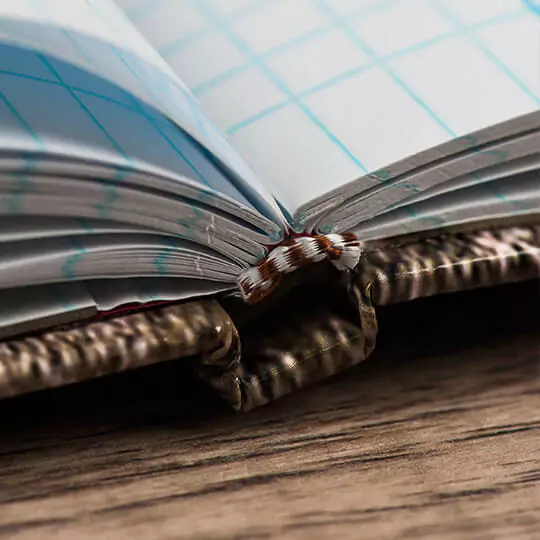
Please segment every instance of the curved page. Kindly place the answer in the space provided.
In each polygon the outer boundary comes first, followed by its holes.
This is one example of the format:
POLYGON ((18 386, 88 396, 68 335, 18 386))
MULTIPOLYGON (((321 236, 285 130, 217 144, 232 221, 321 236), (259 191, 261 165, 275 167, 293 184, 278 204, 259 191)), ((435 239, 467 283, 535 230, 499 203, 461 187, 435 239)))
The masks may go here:
POLYGON ((239 155, 201 111, 198 103, 167 65, 110 0, 90 1, 35 0, 18 2, 0 0, 0 149, 27 155, 21 167, 30 174, 38 166, 40 155, 54 155, 101 161, 129 170, 148 167, 176 174, 178 182, 192 183, 202 191, 224 195, 279 224, 284 221, 279 209, 239 155))
POLYGON ((299 228, 314 204, 326 204, 329 190, 346 190, 351 195, 435 160, 508 136, 506 121, 537 111, 540 103, 539 15, 523 0, 354 0, 342 2, 336 0, 254 1, 202 0, 116 1, 172 68, 183 79, 221 129, 226 132, 286 210, 296 216, 299 228), (483 140, 466 136, 483 129, 483 140))

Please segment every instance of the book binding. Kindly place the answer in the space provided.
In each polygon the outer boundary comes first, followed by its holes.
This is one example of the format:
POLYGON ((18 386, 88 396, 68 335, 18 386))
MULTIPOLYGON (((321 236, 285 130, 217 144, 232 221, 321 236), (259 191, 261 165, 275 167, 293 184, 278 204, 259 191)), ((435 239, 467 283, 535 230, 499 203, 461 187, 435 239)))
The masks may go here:
POLYGON ((447 234, 434 238, 371 250, 363 254, 353 271, 343 272, 339 281, 333 274, 321 288, 327 295, 312 295, 310 283, 305 283, 304 294, 293 290, 283 306, 277 306, 264 318, 250 324, 238 324, 216 300, 200 300, 117 317, 110 319, 0 343, 0 398, 60 386, 155 363, 195 357, 195 373, 214 389, 236 410, 248 410, 272 401, 365 360, 374 349, 377 335, 376 307, 433 295, 497 285, 540 277, 540 226, 522 226, 480 231, 466 234, 447 234))
POLYGON ((358 264, 362 251, 362 244, 352 232, 343 234, 307 235, 289 238, 273 249, 267 257, 254 267, 247 270, 241 274, 238 280, 239 289, 243 300, 249 303, 256 303, 262 300, 272 292, 279 284, 283 276, 305 266, 326 260, 330 261, 339 269, 353 269, 358 264))

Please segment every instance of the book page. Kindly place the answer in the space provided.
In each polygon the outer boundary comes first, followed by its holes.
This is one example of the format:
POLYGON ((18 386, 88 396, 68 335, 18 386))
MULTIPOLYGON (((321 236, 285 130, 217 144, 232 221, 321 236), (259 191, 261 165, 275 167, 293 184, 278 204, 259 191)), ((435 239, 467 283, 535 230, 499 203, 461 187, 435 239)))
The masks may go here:
POLYGON ((62 325, 91 319, 101 312, 112 310, 121 305, 135 306, 164 301, 178 300, 215 294, 227 289, 225 285, 214 282, 201 280, 151 278, 127 278, 121 279, 96 280, 34 286, 0 290, 0 340, 30 332, 38 332, 62 325))
POLYGON ((517 0, 270 0, 117 0, 118 4, 201 102, 206 112, 231 139, 286 210, 292 214, 304 204, 358 178, 367 189, 379 182, 372 172, 384 177, 385 167, 423 151, 487 127, 536 111, 540 104, 540 56, 538 11, 532 2, 517 0))
MULTIPOLYGON (((209 194, 224 195, 280 224, 283 218, 273 198, 264 189, 244 160, 202 111, 197 101, 174 72, 111 0, 0 0, 0 150, 43 156, 60 156, 83 161, 101 161, 115 167, 148 172, 165 171, 209 194)), ((35 170, 38 166, 35 160, 26 162, 26 170, 35 170)))
POLYGON ((381 214, 373 219, 353 228, 354 232, 366 240, 379 239, 431 230, 443 222, 447 228, 474 222, 516 219, 523 217, 538 220, 540 205, 540 171, 533 171, 495 180, 487 185, 473 185, 440 195, 434 198, 412 203, 396 210, 381 214))

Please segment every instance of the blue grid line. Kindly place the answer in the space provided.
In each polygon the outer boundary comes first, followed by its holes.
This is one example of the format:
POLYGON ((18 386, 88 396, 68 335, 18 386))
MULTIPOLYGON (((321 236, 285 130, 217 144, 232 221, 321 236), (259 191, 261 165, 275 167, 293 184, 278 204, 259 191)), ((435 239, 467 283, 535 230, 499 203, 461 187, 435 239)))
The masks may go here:
MULTIPOLYGON (((107 196, 103 202, 91 205, 98 210, 102 218, 108 218, 110 213, 111 208, 121 197, 114 185, 106 184, 103 186, 107 196)), ((84 61, 89 65, 93 66, 97 69, 95 64, 86 53, 84 49, 66 28, 59 27, 58 29, 63 36, 70 42, 84 61)), ((113 179, 118 182, 124 181, 127 174, 127 170, 117 169, 114 175, 113 179)), ((66 88, 70 87, 60 78, 58 73, 56 73, 52 70, 50 65, 47 65, 49 70, 60 82, 60 84, 66 88)), ((35 8, 41 11, 42 7, 39 1, 31 0, 35 8)), ((132 164, 131 158, 123 151, 122 153, 128 164, 132 164)), ((84 105, 78 99, 76 93, 71 94, 76 98, 80 106, 84 105)), ((91 117, 94 122, 96 121, 87 109, 86 112, 91 117)))
MULTIPOLYGON (((131 160, 119 143, 116 140, 106 129, 92 113, 88 107, 83 103, 72 88, 68 85, 65 82, 56 69, 53 67, 44 54, 37 50, 34 50, 36 55, 48 70, 59 83, 77 103, 82 110, 83 110, 96 126, 103 134, 120 155, 125 159, 127 163, 131 163, 131 160)), ((71 37, 65 29, 59 28, 61 34, 69 40, 76 48, 84 59, 87 61, 86 55, 81 54, 81 49, 75 41, 71 37)), ((36 10, 43 12, 43 8, 40 2, 35 0, 29 0, 36 10)))
MULTIPOLYGON (((326 26, 317 28, 311 31, 272 48, 265 52, 257 55, 261 59, 265 60, 288 52, 297 46, 311 41, 316 38, 326 34, 335 29, 331 24, 326 26)), ((243 65, 232 68, 211 78, 196 86, 192 90, 193 94, 198 97, 236 76, 252 68, 251 62, 243 65)))
MULTIPOLYGON (((89 108, 82 102, 76 92, 67 85, 58 72, 54 68, 43 54, 36 50, 35 53, 53 76, 59 81, 61 86, 70 94, 80 107, 104 135, 124 159, 128 165, 132 163, 131 159, 116 140, 97 119, 91 112, 89 108)), ((106 194, 106 199, 101 203, 95 204, 92 206, 98 210, 102 218, 108 218, 111 208, 120 197, 115 186, 107 183, 104 187, 106 194)), ((74 47, 78 52, 82 59, 92 66, 93 63, 86 54, 84 50, 67 30, 67 29, 59 27, 58 30, 74 47)), ((115 180, 120 182, 124 180, 127 172, 121 169, 117 169, 114 176, 115 180)), ((44 9, 39 0, 29 0, 35 10, 39 11, 43 13, 44 9)), ((84 256, 85 252, 81 250, 80 257, 84 256)))
MULTIPOLYGON (((9 196, 4 202, 6 210, 10 213, 17 213, 21 211, 21 199, 25 192, 27 192, 31 184, 31 180, 29 175, 36 165, 34 158, 27 158, 24 165, 21 170, 9 175, 16 182, 16 187, 14 187, 9 196)), ((24 118, 3 92, 0 89, 0 98, 10 111, 19 123, 31 137, 39 150, 43 151, 45 146, 43 141, 28 122, 24 118)))
MULTIPOLYGON (((298 46, 310 42, 335 30, 336 24, 325 24, 307 32, 269 49, 263 53, 257 54, 260 59, 266 59, 285 54, 298 46)), ((251 68, 251 64, 246 64, 231 69, 207 80, 194 87, 192 91, 194 95, 199 96, 212 89, 218 86, 223 82, 251 68)), ((386 4, 377 3, 354 11, 347 14, 348 20, 355 20, 361 17, 365 17, 379 12, 386 8, 387 5, 396 0, 387 0, 386 4)))
POLYGON ((31 137, 34 141, 38 149, 42 150, 46 149, 43 141, 28 122, 24 118, 16 108, 10 101, 0 89, 0 98, 11 112, 15 118, 25 130, 31 137))
MULTIPOLYGON (((194 172, 210 189, 214 190, 210 184, 206 179, 176 145, 170 139, 153 120, 140 107, 136 101, 132 99, 134 101, 139 113, 146 119, 167 142, 172 149, 187 163, 194 172)), ((172 239, 167 237, 163 240, 167 246, 163 253, 157 255, 154 260, 154 264, 160 275, 167 275, 166 262, 168 255, 176 249, 172 239)), ((157 101, 160 102, 159 96, 156 96, 152 89, 138 75, 126 60, 124 56, 114 45, 110 44, 111 49, 130 73, 148 92, 152 94, 157 101)), ((195 206, 190 206, 194 213, 196 222, 200 221, 202 213, 195 206)), ((90 5, 91 8, 98 18, 106 24, 100 14, 90 5)), ((193 105, 189 95, 184 90, 181 94, 187 95, 190 102, 190 106, 193 113, 193 105)), ((201 194, 201 201, 209 195, 203 192, 201 194)), ((182 234, 177 236, 185 238, 182 234)), ((192 226, 187 228, 192 231, 192 226)), ((108 25, 111 30, 115 30, 108 25)), ((198 107, 194 110, 198 111, 198 107)))
POLYGON ((174 253, 178 249, 174 243, 173 239, 169 237, 164 237, 163 241, 165 245, 162 251, 155 256, 153 260, 153 263, 156 268, 159 275, 164 276, 168 275, 169 271, 168 273, 166 266, 168 262, 169 256, 174 253))
MULTIPOLYGON (((136 106, 140 113, 166 141, 173 150, 180 158, 184 160, 202 182, 212 189, 213 189, 211 185, 201 173, 187 157, 154 122, 153 119, 142 110, 137 102, 135 102, 136 106)), ((150 93, 163 108, 160 98, 155 93, 133 69, 127 61, 122 53, 112 44, 109 45, 111 49, 130 73, 146 91, 150 93)), ((90 2, 89 4, 90 8, 103 23, 107 24, 94 8, 90 2)), ((191 103, 189 107, 193 110, 193 106, 191 103)))
MULTIPOLYGON (((431 4, 456 28, 461 31, 463 35, 501 71, 506 76, 519 88, 538 105, 540 102, 540 98, 534 94, 516 74, 500 59, 481 43, 481 41, 465 27, 457 16, 449 10, 440 2, 436 0, 431 0, 431 4)), ((518 205, 513 201, 509 201, 506 196, 499 191, 489 182, 484 185, 484 188, 494 194, 499 200, 509 203, 512 208, 518 209, 518 205)), ((500 155, 495 155, 496 159, 503 160, 507 157, 503 151, 500 155)), ((473 173, 472 178, 476 178, 473 173)))
MULTIPOLYGON (((99 213, 101 218, 107 218, 110 216, 110 212, 115 203, 121 198, 121 196, 114 185, 108 183, 103 185, 106 195, 105 199, 102 202, 93 204, 92 207, 96 209, 99 213)), ((113 178, 115 180, 120 182, 124 180, 127 172, 121 170, 117 170, 113 178)))
MULTIPOLYGON (((178 156, 185 161, 185 162, 202 182, 214 193, 215 189, 206 178, 180 149, 174 143, 163 131, 150 116, 146 114, 144 110, 140 108, 139 104, 130 96, 137 108, 138 113, 144 117, 167 143, 178 156)), ((145 82, 139 76, 132 68, 123 55, 112 43, 110 47, 125 67, 138 82, 160 102, 159 97, 155 95, 145 82)), ((193 112, 197 113, 197 118, 200 124, 202 120, 199 114, 199 109, 197 105, 190 103, 190 107, 193 112)), ((201 192, 199 199, 200 202, 204 202, 205 198, 209 196, 207 193, 201 192)), ((195 206, 189 205, 196 216, 197 211, 195 206)), ((187 96, 189 101, 191 102, 191 96, 183 91, 182 93, 187 96)), ((90 5, 97 17, 103 19, 90 5)), ((201 127, 204 132, 204 127, 201 127)))
MULTIPOLYGON (((124 102, 99 93, 87 90, 74 85, 70 85, 66 83, 65 86, 68 87, 81 94, 90 96, 118 106, 138 115, 142 116, 142 111, 140 107, 136 107, 124 102)), ((14 72, 7 70, 0 70, 0 75, 25 79, 59 87, 63 87, 63 84, 56 80, 20 73, 14 72)), ((110 188, 108 201, 93 206, 100 211, 101 217, 106 217, 110 204, 115 201, 117 197, 112 194, 113 190, 113 186, 104 186, 104 189, 110 188)), ((163 116, 154 116, 150 112, 146 112, 145 116, 153 123, 163 120, 163 116)), ((138 104, 130 94, 126 92, 126 95, 131 99, 133 103, 138 104)), ((120 170, 117 175, 127 174, 120 170)), ((151 112, 153 109, 149 109, 151 112)))
POLYGON ((248 64, 244 64, 239 66, 232 68, 216 76, 211 78, 204 82, 192 88, 192 91, 195 96, 199 98, 207 92, 219 86, 223 83, 235 77, 244 73, 253 67, 252 65, 248 64))
POLYGON ((37 163, 33 157, 26 157, 24 166, 19 171, 10 173, 8 176, 17 184, 11 191, 9 197, 6 198, 5 203, 6 212, 13 214, 19 214, 23 213, 22 206, 22 199, 24 194, 28 192, 32 182, 30 175, 35 168, 37 163))
MULTIPOLYGON (((452 40, 462 35, 461 31, 455 30, 425 40, 396 51, 384 55, 378 56, 379 61, 386 62, 404 57, 410 54, 424 50, 436 45, 452 40)), ((377 67, 378 63, 374 61, 359 66, 334 77, 298 94, 301 98, 313 94, 339 83, 344 80, 363 72, 367 68, 377 67)), ((522 11, 517 11, 497 16, 471 25, 471 29, 480 29, 512 21, 526 16, 522 11)))
MULTIPOLYGON (((128 104, 108 96, 73 85, 65 83, 65 85, 56 80, 47 79, 45 78, 7 70, 0 69, 0 75, 3 75, 21 78, 52 85, 69 88, 79 93, 100 99, 128 110, 134 113, 140 113, 139 109, 128 104)), ((156 115, 155 120, 159 119, 156 115)), ((152 116, 148 113, 149 116, 152 116)))
POLYGON ((85 256, 87 252, 86 248, 82 245, 79 239, 75 237, 70 237, 69 241, 72 246, 77 249, 77 252, 70 255, 66 258, 62 265, 61 270, 61 277, 69 281, 73 280, 77 277, 76 268, 77 264, 81 258, 85 256))
MULTIPOLYGON (((168 78, 167 77, 167 82, 173 85, 175 89, 181 93, 187 104, 197 126, 203 135, 207 135, 206 125, 198 104, 187 90, 173 80, 168 78)), ((116 48, 111 43, 111 46, 121 60, 132 73, 142 87, 144 87, 147 92, 153 96, 163 109, 166 109, 161 100, 155 93, 131 68, 125 58, 121 57, 116 48)), ((90 10, 94 13, 101 23, 106 24, 111 29, 109 24, 94 8, 94 4, 89 0, 85 0, 90 10)), ((201 178, 206 185, 210 186, 206 180, 201 177, 201 178)), ((154 8, 155 8, 155 4, 153 4, 148 6, 154 8)), ((188 162, 191 167, 193 165, 188 162)), ((195 172, 198 176, 199 172, 195 172)))
POLYGON ((457 29, 481 52, 524 93, 536 104, 540 106, 540 97, 533 91, 521 80, 519 76, 514 73, 510 67, 506 65, 503 61, 480 41, 460 20, 455 14, 439 1, 433 0, 430 2, 439 12, 443 16, 457 29))
MULTIPOLYGON (((297 94, 298 99, 303 99, 322 91, 373 68, 378 66, 378 62, 370 61, 333 77, 297 94)), ((387 54, 379 57, 379 60, 384 62, 403 57, 453 39, 462 35, 460 31, 455 30, 436 37, 427 39, 421 42, 387 54)), ((226 131, 227 134, 231 134, 277 111, 290 104, 289 99, 262 110, 258 113, 239 122, 230 127, 226 131)), ((497 16, 471 25, 471 29, 479 29, 505 23, 525 17, 525 14, 522 10, 497 16)))
MULTIPOLYGON (((203 135, 209 137, 206 123, 209 122, 200 107, 200 104, 193 98, 192 94, 181 85, 177 84, 173 79, 167 78, 167 82, 173 85, 174 88, 181 93, 187 104, 190 112, 197 126, 203 135)), ((154 98, 164 109, 163 104, 160 99, 132 69, 124 58, 121 59, 138 81, 154 98)), ((205 184, 211 187, 209 183, 202 176, 201 178, 205 184)), ((97 14, 96 10, 90 5, 93 12, 97 14)), ((119 54, 115 47, 111 45, 115 51, 119 54)), ((100 17, 101 21, 107 23, 100 17)))
POLYGON ((78 218, 76 221, 84 228, 86 232, 90 233, 94 231, 94 228, 88 223, 87 219, 83 218, 78 218))
MULTIPOLYGON (((146 119, 172 150, 194 173, 197 178, 214 193, 215 189, 193 163, 163 131, 155 122, 163 119, 163 115, 154 119, 154 115, 150 115, 141 107, 139 102, 130 94, 126 92, 128 98, 135 105, 134 109, 105 96, 99 96, 111 102, 117 103, 146 119)), ((108 196, 104 202, 92 205, 100 212, 100 217, 108 217, 111 207, 120 197, 114 185, 108 184, 104 186, 108 196)), ((110 44, 110 48, 124 66, 136 80, 138 84, 145 88, 163 108, 161 100, 137 73, 131 67, 129 63, 114 45, 110 44)), ((178 84, 174 83, 174 88, 181 92, 182 96, 187 99, 191 111, 194 115, 201 131, 206 133, 199 107, 190 94, 178 84)), ((90 65, 97 67, 93 61, 89 59, 84 50, 67 30, 59 28, 61 32, 75 47, 81 56, 90 65)), ((118 181, 123 181, 128 173, 124 170, 117 170, 114 179, 118 181)), ((100 20, 108 24, 97 12, 92 4, 87 0, 87 5, 100 20)), ((100 95, 93 92, 85 92, 89 94, 100 95)), ((109 27, 114 33, 115 29, 111 28, 109 23, 109 27)))
MULTIPOLYGON (((265 108, 258 113, 243 120, 235 124, 229 128, 225 130, 227 135, 231 135, 240 130, 268 116, 270 116, 276 112, 290 105, 292 105, 291 101, 288 99, 270 107, 265 108)), ((302 98, 298 95, 299 99, 302 98)))
POLYGON ((93 114, 90 110, 80 99, 77 95, 64 81, 57 71, 43 54, 37 53, 37 55, 43 63, 57 79, 62 87, 67 91, 78 104, 85 113, 89 116, 92 121, 105 136, 110 143, 125 160, 129 164, 131 163, 131 159, 126 153, 119 143, 116 140, 93 114))
MULTIPOLYGON (((194 31, 187 35, 172 41, 156 49, 163 57, 179 53, 180 51, 212 33, 211 27, 205 27, 194 31)), ((241 7, 229 13, 225 18, 230 19, 240 20, 246 16, 250 15, 257 11, 266 5, 267 0, 255 0, 252 4, 244 7, 241 7)), ((148 3, 148 8, 156 12, 155 5, 148 3)), ((133 18, 128 11, 127 15, 133 18)))
POLYGON ((353 41, 354 44, 367 55, 372 58, 379 68, 392 78, 395 83, 399 87, 443 129, 451 136, 456 137, 455 133, 436 113, 399 75, 377 56, 375 52, 368 44, 359 33, 351 27, 349 22, 340 18, 336 12, 329 6, 325 0, 313 0, 313 3, 341 28, 346 36, 353 41))
POLYGON ((534 14, 540 16, 540 3, 535 3, 535 1, 533 0, 522 0, 522 1, 526 8, 534 14))
MULTIPOLYGON (((61 87, 94 97, 98 98, 129 110, 140 115, 140 111, 122 102, 95 92, 90 91, 55 80, 47 79, 23 73, 17 73, 6 70, 0 70, 0 74, 13 77, 17 77, 43 83, 61 87)), ((101 217, 107 218, 111 205, 121 196, 116 192, 115 187, 105 183, 104 188, 107 192, 107 198, 104 202, 93 205, 100 213, 101 217)), ((115 174, 114 178, 119 181, 123 180, 128 171, 118 170, 115 174)), ((19 188, 14 194, 21 196, 22 192, 19 188)), ((26 124, 27 129, 35 133, 30 126, 26 124)), ((20 119, 20 114, 15 110, 18 116, 20 119)), ((18 204, 15 200, 11 204, 18 204)), ((44 148, 43 144, 40 139, 42 148, 44 148)), ((0 97, 6 97, 2 94, 0 97)), ((12 112, 15 109, 11 108, 12 112)))
POLYGON ((166 58, 177 53, 195 43, 201 39, 211 34, 211 30, 205 27, 191 32, 188 34, 173 41, 156 49, 163 58, 166 58))
MULTIPOLYGON (((137 101, 130 96, 131 99, 139 113, 145 118, 168 144, 179 157, 184 160, 200 180, 209 187, 212 188, 210 184, 206 179, 187 157, 156 124, 153 118, 142 109, 137 101)), ((109 45, 111 49, 134 78, 161 104, 159 98, 137 74, 132 68, 126 60, 123 54, 112 44, 109 45)), ((95 14, 97 12, 93 10, 95 14)))
MULTIPOLYGON (((9 198, 5 201, 6 211, 15 213, 21 212, 21 200, 23 196, 29 189, 32 182, 29 175, 31 171, 35 168, 36 163, 34 158, 25 158, 25 163, 21 170, 9 175, 15 181, 16 186, 12 191, 9 198)), ((0 89, 0 96, 17 120, 31 137, 39 150, 44 151, 45 145, 43 141, 35 131, 8 99, 0 89)))
MULTIPOLYGON (((137 4, 134 9, 126 10, 124 11, 128 16, 134 20, 139 18, 143 16, 156 9, 159 9, 160 4, 162 4, 167 0, 153 0, 149 1, 147 0, 143 0, 137 4)), ((90 6, 90 2, 87 0, 87 2, 90 6)))
POLYGON ((77 41, 66 28, 59 27, 58 29, 63 36, 70 42, 77 51, 81 57, 87 64, 96 66, 86 53, 86 51, 81 47, 77 41))
POLYGON ((241 38, 225 23, 211 13, 206 7, 204 0, 191 1, 201 13, 210 21, 228 38, 229 42, 247 57, 254 65, 260 69, 275 86, 279 89, 307 116, 331 142, 337 147, 354 163, 363 171, 367 173, 367 168, 311 110, 308 106, 301 102, 285 83, 262 61, 254 53, 245 41, 241 38))

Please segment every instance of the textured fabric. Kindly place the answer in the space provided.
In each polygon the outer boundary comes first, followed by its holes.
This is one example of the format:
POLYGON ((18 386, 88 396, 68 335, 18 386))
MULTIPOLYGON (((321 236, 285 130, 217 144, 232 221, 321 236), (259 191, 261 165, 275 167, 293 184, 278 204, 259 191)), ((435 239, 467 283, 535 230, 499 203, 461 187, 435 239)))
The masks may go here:
POLYGON ((201 364, 209 363, 229 369, 229 357, 237 351, 238 336, 232 321, 216 301, 197 301, 150 311, 133 314, 66 330, 50 332, 40 336, 0 343, 0 398, 63 385, 164 361, 197 355, 201 364))
POLYGON ((365 255, 356 271, 356 279, 360 287, 370 292, 373 303, 377 306, 412 300, 416 298, 495 285, 540 277, 540 226, 486 230, 464 234, 449 234, 412 243, 371 251, 365 255))
POLYGON ((249 327, 245 330, 242 351, 242 359, 231 372, 207 380, 215 388, 238 410, 249 410, 280 398, 298 389, 303 388, 365 360, 374 349, 377 333, 377 319, 369 298, 358 286, 352 284, 348 297, 334 284, 328 284, 337 294, 341 293, 340 301, 317 306, 319 297, 312 294, 308 286, 305 291, 305 296, 289 301, 286 309, 254 329, 249 327))
POLYGON ((292 309, 289 316, 284 314, 280 325, 273 334, 261 336, 260 341, 256 340, 246 343, 242 362, 238 366, 235 373, 240 401, 232 405, 237 409, 248 410, 265 404, 330 376, 367 359, 375 347, 377 331, 377 321, 375 311, 368 296, 357 286, 353 284, 351 292, 354 310, 351 314, 346 314, 337 309, 314 309, 308 304, 302 313, 292 309))

